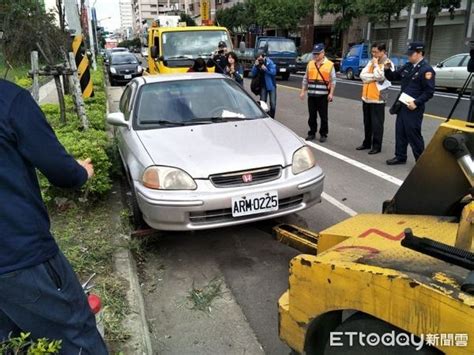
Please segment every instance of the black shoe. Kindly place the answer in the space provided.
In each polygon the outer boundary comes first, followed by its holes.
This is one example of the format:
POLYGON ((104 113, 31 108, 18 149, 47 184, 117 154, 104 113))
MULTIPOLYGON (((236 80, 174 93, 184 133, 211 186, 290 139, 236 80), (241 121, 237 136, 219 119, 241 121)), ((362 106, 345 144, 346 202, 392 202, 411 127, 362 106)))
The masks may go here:
POLYGON ((310 141, 315 139, 315 135, 313 134, 308 134, 308 136, 306 138, 307 141, 310 141))
POLYGON ((369 151, 368 154, 371 155, 377 154, 381 152, 381 149, 373 149, 369 151))
POLYGON ((327 136, 323 136, 323 134, 320 138, 320 142, 322 143, 326 142, 327 138, 327 136))
POLYGON ((370 149, 370 147, 367 147, 363 145, 360 146, 355 149, 359 151, 362 150, 370 149))
POLYGON ((405 164, 406 162, 406 160, 401 160, 396 157, 393 158, 386 161, 387 166, 388 165, 398 165, 405 164))

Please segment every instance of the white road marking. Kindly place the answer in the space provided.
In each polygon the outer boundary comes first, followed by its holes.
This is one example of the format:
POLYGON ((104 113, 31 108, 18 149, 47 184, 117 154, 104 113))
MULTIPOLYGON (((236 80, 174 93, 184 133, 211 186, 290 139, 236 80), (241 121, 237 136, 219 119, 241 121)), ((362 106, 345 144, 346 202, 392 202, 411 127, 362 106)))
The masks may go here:
MULTIPOLYGON (((360 82, 341 78, 337 78, 336 81, 345 84, 359 86, 364 85, 360 82)), ((436 97, 440 97, 453 99, 457 99, 458 95, 454 94, 444 94, 446 93, 435 92, 434 96, 436 97)), ((395 91, 399 91, 400 90, 400 86, 398 85, 394 85, 389 88, 389 90, 395 91)), ((462 96, 461 100, 469 101, 471 99, 470 98, 466 96, 462 96)), ((293 76, 298 77, 303 77, 303 75, 295 74, 293 74, 293 76)))
POLYGON ((360 169, 385 180, 398 186, 401 186, 403 182, 402 180, 381 171, 358 161, 341 154, 322 146, 310 141, 306 141, 306 144, 322 152, 332 156, 349 164, 360 169))
POLYGON ((323 199, 340 209, 347 214, 352 217, 358 214, 357 213, 357 212, 340 202, 335 198, 331 196, 324 192, 323 192, 321 196, 323 199))

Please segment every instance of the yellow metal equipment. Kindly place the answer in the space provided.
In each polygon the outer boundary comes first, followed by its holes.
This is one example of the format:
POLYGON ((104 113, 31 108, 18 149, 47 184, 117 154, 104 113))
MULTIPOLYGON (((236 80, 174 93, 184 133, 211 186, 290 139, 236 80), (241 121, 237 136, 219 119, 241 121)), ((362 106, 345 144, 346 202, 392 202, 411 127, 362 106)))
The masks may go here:
POLYGON ((472 156, 474 151, 474 123, 452 120, 441 125, 426 150, 392 200, 384 203, 384 214, 362 214, 348 219, 317 234, 292 226, 275 227, 275 235, 285 243, 304 249, 308 253, 297 256, 290 263, 289 289, 279 298, 279 330, 281 339, 298 353, 321 354, 397 353, 401 354, 418 353, 474 354, 474 271, 465 263, 472 262, 474 217, 472 156), (438 255, 415 251, 400 245, 407 234, 410 228, 415 236, 429 238, 432 244, 443 243, 442 248, 459 256, 463 266, 458 266, 438 255), (385 344, 381 335, 392 333, 419 337, 425 344, 420 352, 402 340, 385 344), (362 346, 358 334, 378 333, 372 337, 373 344, 379 339, 378 345, 367 345, 369 337, 362 346))
MULTIPOLYGON (((149 50, 148 61, 148 70, 150 74, 162 74, 185 73, 192 66, 194 58, 201 57, 206 61, 217 47, 220 41, 226 42, 229 50, 232 50, 232 45, 231 38, 228 31, 225 27, 209 26, 173 27, 160 27, 155 25, 148 29, 148 46, 149 50)), ((209 71, 214 71, 214 68, 208 68, 209 71)))

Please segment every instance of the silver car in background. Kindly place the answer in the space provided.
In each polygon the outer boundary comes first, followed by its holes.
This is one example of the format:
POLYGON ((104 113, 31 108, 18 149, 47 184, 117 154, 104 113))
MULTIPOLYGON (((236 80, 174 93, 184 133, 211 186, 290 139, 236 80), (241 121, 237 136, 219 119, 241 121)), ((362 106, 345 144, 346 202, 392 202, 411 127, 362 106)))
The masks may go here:
MULTIPOLYGON (((470 73, 467 70, 467 65, 470 58, 468 53, 464 53, 455 55, 444 60, 437 64, 434 68, 436 74, 435 81, 435 85, 438 87, 443 87, 449 90, 457 90, 462 88, 468 77, 470 73)), ((469 86, 466 90, 470 92, 471 88, 469 86)))
POLYGON ((282 216, 302 210, 320 202, 323 186, 324 174, 316 162, 312 151, 300 137, 278 122, 268 117, 264 110, 235 81, 218 74, 191 74, 146 76, 132 80, 125 89, 120 101, 120 112, 109 114, 107 121, 115 126, 120 154, 131 185, 135 221, 140 217, 152 228, 160 230, 196 230, 228 226, 282 216))

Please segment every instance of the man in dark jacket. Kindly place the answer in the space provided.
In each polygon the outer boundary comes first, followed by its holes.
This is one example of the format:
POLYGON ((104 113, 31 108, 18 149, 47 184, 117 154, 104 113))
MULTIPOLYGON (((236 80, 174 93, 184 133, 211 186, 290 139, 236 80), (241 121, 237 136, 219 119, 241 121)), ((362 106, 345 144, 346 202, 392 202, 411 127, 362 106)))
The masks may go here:
POLYGON ((207 65, 209 67, 215 67, 215 73, 225 74, 225 70, 228 64, 227 59, 227 55, 228 51, 227 49, 227 45, 225 41, 220 41, 218 45, 218 49, 213 53, 211 58, 208 60, 207 65))
POLYGON ((394 165, 405 164, 407 160, 407 146, 411 146, 415 160, 418 160, 424 150, 424 140, 422 134, 422 124, 425 108, 425 104, 433 97, 435 90, 435 73, 433 69, 424 58, 425 49, 423 43, 419 42, 413 42, 409 44, 407 53, 409 62, 396 71, 391 71, 391 63, 387 62, 385 65, 385 77, 389 80, 401 80, 401 94, 411 99, 403 104, 398 103, 396 123, 396 142, 395 157, 386 161, 387 165, 394 165))
POLYGON ((34 339, 41 338, 57 339, 62 341, 61 354, 91 354, 98 355, 107 354, 106 346, 96 327, 95 318, 90 309, 85 294, 70 264, 60 251, 50 231, 50 224, 46 208, 42 200, 36 173, 36 168, 54 185, 65 188, 79 188, 93 175, 93 167, 89 159, 82 161, 76 161, 68 154, 59 142, 38 106, 27 91, 5 80, 0 80, 0 281, 0 342, 10 335, 17 335, 20 331, 29 332, 34 339))

